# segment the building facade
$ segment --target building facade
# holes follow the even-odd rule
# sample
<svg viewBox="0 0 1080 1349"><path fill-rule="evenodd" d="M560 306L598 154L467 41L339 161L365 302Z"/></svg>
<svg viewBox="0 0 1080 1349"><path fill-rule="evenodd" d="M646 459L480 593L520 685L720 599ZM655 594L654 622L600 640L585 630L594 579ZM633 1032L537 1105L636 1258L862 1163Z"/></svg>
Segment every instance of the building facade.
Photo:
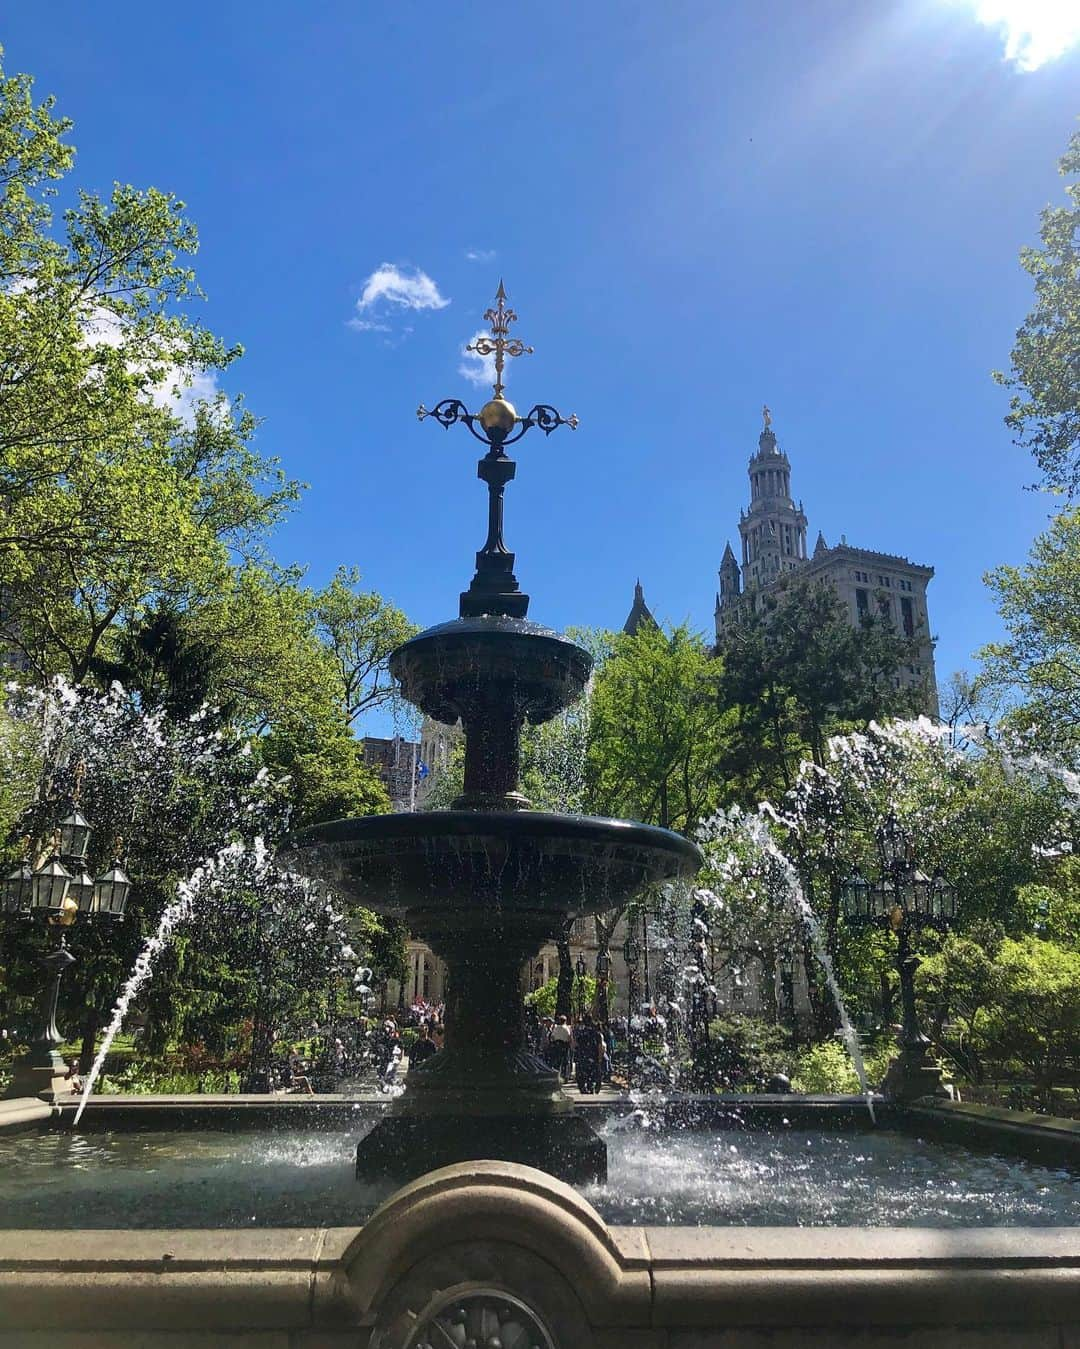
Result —
<svg viewBox="0 0 1080 1349"><path fill-rule="evenodd" d="M418 777L420 769L420 744L400 736L390 738L364 737L361 742L364 762L379 776L391 800L391 808L395 812L416 810Z"/></svg>
<svg viewBox="0 0 1080 1349"><path fill-rule="evenodd" d="M715 608L716 643L721 646L726 632L747 605L756 606L761 597L774 592L793 574L833 586L853 627L869 616L879 616L916 643L915 655L899 675L901 686L926 689L926 712L937 712L937 691L932 638L927 608L927 587L934 574L934 567L911 562L907 558L849 545L843 535L839 544L830 547L820 530L811 555L807 548L807 519L801 500L796 502L791 493L791 466L787 455L780 449L767 409L757 451L748 462L750 506L740 511L741 563L728 542L721 562Z"/></svg>

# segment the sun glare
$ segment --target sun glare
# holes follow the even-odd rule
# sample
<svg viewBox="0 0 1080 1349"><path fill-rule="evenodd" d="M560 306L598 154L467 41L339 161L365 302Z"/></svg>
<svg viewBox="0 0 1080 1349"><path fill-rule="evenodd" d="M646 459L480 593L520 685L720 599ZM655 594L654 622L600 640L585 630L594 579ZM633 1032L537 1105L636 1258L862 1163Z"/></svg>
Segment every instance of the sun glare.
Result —
<svg viewBox="0 0 1080 1349"><path fill-rule="evenodd" d="M1073 46L1080 43L1080 0L971 0L976 17L981 23L1000 29L1005 45L1005 59L1013 61L1022 71L1033 71L1064 54Z"/></svg>

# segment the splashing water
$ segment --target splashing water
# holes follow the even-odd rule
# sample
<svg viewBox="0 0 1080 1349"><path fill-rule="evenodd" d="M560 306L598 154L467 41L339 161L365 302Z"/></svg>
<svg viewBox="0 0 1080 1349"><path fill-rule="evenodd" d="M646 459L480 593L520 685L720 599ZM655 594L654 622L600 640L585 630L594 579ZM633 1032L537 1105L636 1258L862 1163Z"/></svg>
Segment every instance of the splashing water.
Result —
<svg viewBox="0 0 1080 1349"><path fill-rule="evenodd" d="M200 895L229 857L234 857L245 851L240 843L226 846L214 859L209 859L185 881L179 884L176 897L163 911L156 930L146 941L117 999L112 1017L85 1083L72 1127L78 1125L116 1035L122 1027L132 1001L151 976L154 960L169 942L176 929L191 918Z"/></svg>
<svg viewBox="0 0 1080 1349"><path fill-rule="evenodd" d="M744 935L753 936L755 925L766 927L774 940L789 922L806 935L837 1011L840 1029L838 1034L847 1051L872 1118L876 1124L870 1088L858 1036L848 1014L819 921L804 892L796 867L773 839L767 820L779 818L769 803L762 803L757 814L749 814L738 808L720 813L704 825L700 835L705 843L719 842L720 857L713 862L721 878L723 898L710 889L696 888L695 895L705 906L706 916L711 910L730 923L733 910L732 891L740 897L738 906L751 926ZM793 930L785 938L789 943L795 935Z"/></svg>
<svg viewBox="0 0 1080 1349"><path fill-rule="evenodd" d="M802 923L810 939L814 954L823 972L840 1020L840 1036L849 1054L860 1084L872 1120L876 1123L872 1094L857 1033L850 1019L843 999L819 921L805 895L794 866L773 840L763 819L759 818L749 821L751 833L763 852L771 859L784 879L786 893L793 910Z"/></svg>
<svg viewBox="0 0 1080 1349"><path fill-rule="evenodd" d="M180 927L205 910L203 906L213 898L222 903L229 895L245 891L261 895L261 937L267 941L291 925L294 936L319 952L319 969L326 974L351 975L355 991L362 998L369 993L370 970L359 964L359 957L349 942L345 915L316 883L278 867L261 836L250 842L234 841L203 861L187 879L178 885L176 895L161 915L155 932L147 939L120 994L85 1085L73 1123L78 1124L114 1041L136 996L151 977L156 959Z"/></svg>

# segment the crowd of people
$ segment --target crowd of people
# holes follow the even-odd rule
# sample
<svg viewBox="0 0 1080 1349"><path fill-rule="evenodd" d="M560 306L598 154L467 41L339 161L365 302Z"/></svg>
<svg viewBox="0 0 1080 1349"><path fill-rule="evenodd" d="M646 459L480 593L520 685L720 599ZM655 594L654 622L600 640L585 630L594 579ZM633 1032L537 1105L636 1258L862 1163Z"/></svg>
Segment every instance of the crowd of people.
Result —
<svg viewBox="0 0 1080 1349"><path fill-rule="evenodd" d="M599 1024L589 1011L585 1011L573 1025L564 1014L540 1019L532 1026L533 1048L566 1082L575 1077L580 1094L597 1094L603 1082L610 1079L614 1044L610 1029Z"/></svg>
<svg viewBox="0 0 1080 1349"><path fill-rule="evenodd" d="M347 1078L375 1078L379 1091L391 1094L399 1084L405 1066L416 1068L441 1051L444 1043L444 1005L417 1000L412 1005L364 1022L357 1030L354 1048L348 1048L341 1038L334 1037L319 1056L305 1055L301 1045L294 1046L277 1078L276 1089L304 1093L328 1089L318 1084L329 1072L335 1081ZM584 1011L573 1021L563 1014L541 1017L531 1014L526 1028L529 1047L566 1082L575 1080L580 1094L596 1094L611 1077L615 1043L613 1028L600 1022L590 1011Z"/></svg>

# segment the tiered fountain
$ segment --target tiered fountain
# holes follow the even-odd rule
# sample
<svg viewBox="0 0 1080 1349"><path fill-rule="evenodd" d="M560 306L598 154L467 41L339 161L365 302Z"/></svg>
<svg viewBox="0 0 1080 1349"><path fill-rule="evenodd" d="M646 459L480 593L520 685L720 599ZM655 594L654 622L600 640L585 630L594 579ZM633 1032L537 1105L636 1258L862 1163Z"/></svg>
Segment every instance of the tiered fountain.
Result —
<svg viewBox="0 0 1080 1349"><path fill-rule="evenodd" d="M580 697L592 667L589 653L567 639L526 619L529 597L521 591L503 537L503 494L517 467L505 450L534 426L546 433L578 422L541 403L521 418L503 395L504 358L532 351L508 332L515 316L500 282L496 307L484 314L492 329L470 349L495 361L494 397L475 415L454 398L418 413L448 427L460 422L488 447L477 468L489 491L488 532L471 585L460 597L459 618L427 630L393 652L389 666L406 698L437 721L463 724L466 750L463 793L450 810L346 819L308 829L290 841L297 866L360 905L399 916L443 958L448 968L445 1049L408 1073L406 1090L358 1147L357 1173L362 1179L408 1178L454 1162L485 1159L525 1162L575 1183L606 1178L606 1146L563 1094L559 1077L527 1049L524 1041L520 970L567 919L621 905L644 888L691 875L701 863L698 848L673 832L627 821L533 811L519 789L521 727L549 720Z"/></svg>

